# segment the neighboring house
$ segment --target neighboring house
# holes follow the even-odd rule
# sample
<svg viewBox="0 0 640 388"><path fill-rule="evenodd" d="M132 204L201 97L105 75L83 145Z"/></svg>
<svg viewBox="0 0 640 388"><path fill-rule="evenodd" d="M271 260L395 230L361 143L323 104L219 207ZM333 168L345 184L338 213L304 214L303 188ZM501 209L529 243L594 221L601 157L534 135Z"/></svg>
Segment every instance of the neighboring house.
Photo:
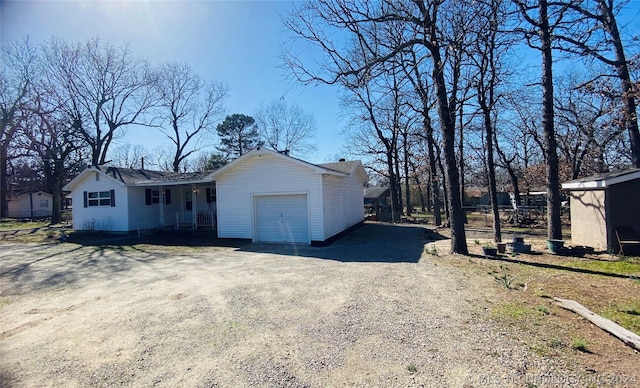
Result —
<svg viewBox="0 0 640 388"><path fill-rule="evenodd" d="M81 230L131 231L153 228L189 228L216 227L220 238L237 238L268 242L294 242L322 244L352 227L363 222L363 187L368 178L360 161L347 161L315 165L259 146L216 171L205 173L179 173L129 169L90 167L63 188L73 193L73 228Z"/></svg>
<svg viewBox="0 0 640 388"><path fill-rule="evenodd" d="M8 216L12 218L40 218L51 217L53 206L53 197L51 194L41 191L30 192L8 199Z"/></svg>
<svg viewBox="0 0 640 388"><path fill-rule="evenodd" d="M388 201L390 194L390 189L387 187L368 187L363 190L364 200L364 207L368 217L372 220L385 221L391 221L391 213L390 200Z"/></svg>
<svg viewBox="0 0 640 388"><path fill-rule="evenodd" d="M599 175L563 183L562 188L569 191L569 197L571 217L571 229L572 243L592 247L599 250L618 252L619 248L615 233L616 228L624 226L630 227L640 234L640 202L638 202L638 194L640 190L640 169L616 173Z"/></svg>

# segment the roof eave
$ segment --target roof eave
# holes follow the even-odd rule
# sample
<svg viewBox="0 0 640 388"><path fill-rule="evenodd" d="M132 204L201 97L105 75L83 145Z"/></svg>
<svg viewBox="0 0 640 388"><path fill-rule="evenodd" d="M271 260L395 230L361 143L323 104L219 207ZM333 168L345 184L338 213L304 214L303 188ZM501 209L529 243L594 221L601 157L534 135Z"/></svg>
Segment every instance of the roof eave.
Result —
<svg viewBox="0 0 640 388"><path fill-rule="evenodd" d="M602 189L608 187L605 181L587 181L585 182L571 182L563 183L562 186L563 189L572 190L577 190L598 189Z"/></svg>
<svg viewBox="0 0 640 388"><path fill-rule="evenodd" d="M213 184L214 182L213 180L204 179L200 180L180 181L153 182L139 182L129 183L125 185L128 187L147 187L170 186L192 185L199 184Z"/></svg>

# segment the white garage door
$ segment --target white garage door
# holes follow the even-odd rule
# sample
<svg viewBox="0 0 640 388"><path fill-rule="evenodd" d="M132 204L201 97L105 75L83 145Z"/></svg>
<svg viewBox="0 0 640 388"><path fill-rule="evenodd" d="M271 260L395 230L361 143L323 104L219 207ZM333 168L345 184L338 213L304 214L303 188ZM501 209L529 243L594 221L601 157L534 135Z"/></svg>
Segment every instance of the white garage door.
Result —
<svg viewBox="0 0 640 388"><path fill-rule="evenodd" d="M259 196L255 197L256 221L256 240L264 242L309 242L309 234L307 202L307 194L301 195L289 195Z"/></svg>

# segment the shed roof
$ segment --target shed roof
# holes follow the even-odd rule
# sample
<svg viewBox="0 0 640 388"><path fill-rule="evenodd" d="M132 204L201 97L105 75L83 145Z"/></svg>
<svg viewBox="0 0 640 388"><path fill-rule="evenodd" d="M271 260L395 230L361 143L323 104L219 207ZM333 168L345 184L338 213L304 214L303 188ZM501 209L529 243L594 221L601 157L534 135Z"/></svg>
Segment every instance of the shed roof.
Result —
<svg viewBox="0 0 640 388"><path fill-rule="evenodd" d="M8 201L15 200L19 199L20 198L29 196L30 194L34 196L39 196L43 195L43 194L47 196L52 197L52 194L48 193L44 191L35 191L33 192L26 192L18 194L14 196L10 197L7 198Z"/></svg>
<svg viewBox="0 0 640 388"><path fill-rule="evenodd" d="M626 182L637 179L640 179L640 169L633 169L619 172L603 174L599 174L584 178L573 180L562 184L562 189L574 190L597 189L601 189L609 187L613 185Z"/></svg>
<svg viewBox="0 0 640 388"><path fill-rule="evenodd" d="M388 187L368 187L364 189L364 198L373 199L375 199L388 195L389 189Z"/></svg>

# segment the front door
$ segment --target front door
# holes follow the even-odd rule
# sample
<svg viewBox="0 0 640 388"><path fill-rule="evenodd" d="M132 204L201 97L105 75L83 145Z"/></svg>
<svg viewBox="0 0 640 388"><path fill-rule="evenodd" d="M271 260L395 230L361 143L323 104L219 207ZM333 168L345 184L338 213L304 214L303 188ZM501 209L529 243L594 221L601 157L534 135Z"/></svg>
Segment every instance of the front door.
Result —
<svg viewBox="0 0 640 388"><path fill-rule="evenodd" d="M193 208L193 194L192 190L185 190L184 193L184 213L188 213L192 212Z"/></svg>

